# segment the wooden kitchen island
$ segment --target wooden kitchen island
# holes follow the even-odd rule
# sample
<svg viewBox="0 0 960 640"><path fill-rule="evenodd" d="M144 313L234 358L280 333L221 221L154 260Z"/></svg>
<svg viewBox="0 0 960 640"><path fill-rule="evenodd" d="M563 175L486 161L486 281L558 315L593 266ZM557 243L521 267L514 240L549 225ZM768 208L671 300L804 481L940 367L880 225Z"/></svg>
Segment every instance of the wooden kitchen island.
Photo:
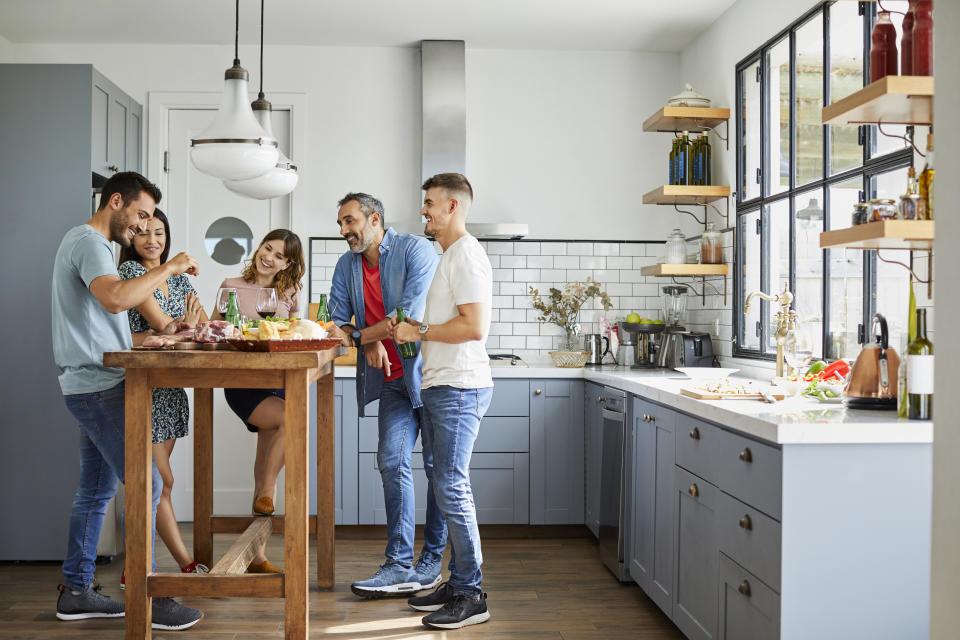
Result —
<svg viewBox="0 0 960 640"><path fill-rule="evenodd" d="M285 638L304 640L308 637L308 590L309 482L308 455L309 385L317 381L317 583L320 589L332 589L334 580L334 360L343 350L339 347L324 351L253 353L222 350L125 351L104 353L104 366L126 368L125 405L126 638L131 639L151 638L151 597L260 597L285 599ZM281 518L213 516L213 388L285 388L285 513ZM211 574L152 573L151 540L152 388L187 387L194 388L194 559L211 566ZM264 540L275 527L284 534L284 574L245 574L255 545ZM242 532L238 542L214 565L212 554L213 533Z"/></svg>

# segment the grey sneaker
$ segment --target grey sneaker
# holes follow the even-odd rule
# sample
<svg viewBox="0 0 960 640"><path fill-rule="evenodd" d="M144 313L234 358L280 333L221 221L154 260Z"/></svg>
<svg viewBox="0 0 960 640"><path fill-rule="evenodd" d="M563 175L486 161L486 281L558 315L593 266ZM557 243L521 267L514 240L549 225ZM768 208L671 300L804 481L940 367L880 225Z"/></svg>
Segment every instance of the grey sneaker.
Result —
<svg viewBox="0 0 960 640"><path fill-rule="evenodd" d="M61 620L77 620L95 618L124 617L125 613L125 606L123 602L116 601L101 593L102 585L92 586L81 592L75 591L61 584L58 588L60 592L57 602L57 610L56 617Z"/></svg>
<svg viewBox="0 0 960 640"><path fill-rule="evenodd" d="M173 631L187 629L196 624L203 616L203 612L182 605L171 598L166 597L162 598L154 598L152 606L152 628Z"/></svg>
<svg viewBox="0 0 960 640"><path fill-rule="evenodd" d="M415 573L420 584L420 588L424 590L433 588L440 584L441 576L442 558L429 559L427 556L421 555L418 560L415 566Z"/></svg>
<svg viewBox="0 0 960 640"><path fill-rule="evenodd" d="M367 580L355 582L351 585L351 590L355 595L367 599L391 596L404 595L418 591L420 587L416 574L411 567L391 562L387 562L380 566L375 575Z"/></svg>

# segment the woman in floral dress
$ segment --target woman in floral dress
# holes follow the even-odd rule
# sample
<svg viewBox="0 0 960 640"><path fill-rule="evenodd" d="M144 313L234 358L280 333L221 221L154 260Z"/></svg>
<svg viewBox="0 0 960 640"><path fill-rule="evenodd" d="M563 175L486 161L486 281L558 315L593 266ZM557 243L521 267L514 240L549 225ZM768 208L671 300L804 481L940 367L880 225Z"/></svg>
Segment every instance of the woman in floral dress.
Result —
<svg viewBox="0 0 960 640"><path fill-rule="evenodd" d="M184 573L206 573L208 568L192 559L180 535L171 500L173 481L170 458L176 439L188 435L189 409L186 392L180 388L154 388L153 393L153 420L152 427L153 457L163 481L163 489L156 516L156 530ZM193 327L199 322L208 320L194 289L186 274L169 277L154 293L154 297L143 304L127 312L134 344L139 344L147 334L162 330L172 323ZM122 249L118 271L122 279L136 278L166 262L170 249L170 236L168 219L160 209L156 209L153 218L146 222L145 230L135 236L130 246ZM125 574L121 579L122 588Z"/></svg>

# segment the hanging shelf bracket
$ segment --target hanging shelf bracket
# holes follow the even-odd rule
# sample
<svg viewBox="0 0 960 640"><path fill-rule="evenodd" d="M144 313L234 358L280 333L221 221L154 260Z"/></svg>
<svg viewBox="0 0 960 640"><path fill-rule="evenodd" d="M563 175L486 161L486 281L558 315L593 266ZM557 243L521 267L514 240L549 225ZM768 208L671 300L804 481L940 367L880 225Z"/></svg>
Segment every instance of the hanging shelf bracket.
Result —
<svg viewBox="0 0 960 640"><path fill-rule="evenodd" d="M674 284L686 287L690 290L693 295L701 297L702 302L705 304L705 299L707 292L707 287L710 287L718 295L722 295L725 306L727 302L727 281L726 277L722 277L723 283L723 289L722 291L711 282L707 280L705 276L700 276L701 284L701 290L699 294L690 282L678 282L675 275L670 278Z"/></svg>
<svg viewBox="0 0 960 640"><path fill-rule="evenodd" d="M881 254L880 250L876 250L876 255L879 260L885 263L900 266L907 270L912 278L918 283L928 285L927 290L927 298L932 300L933 290L933 250L927 251L927 271L929 275L928 279L924 279L920 278L913 268L913 250L910 254L910 265L899 261L886 259Z"/></svg>

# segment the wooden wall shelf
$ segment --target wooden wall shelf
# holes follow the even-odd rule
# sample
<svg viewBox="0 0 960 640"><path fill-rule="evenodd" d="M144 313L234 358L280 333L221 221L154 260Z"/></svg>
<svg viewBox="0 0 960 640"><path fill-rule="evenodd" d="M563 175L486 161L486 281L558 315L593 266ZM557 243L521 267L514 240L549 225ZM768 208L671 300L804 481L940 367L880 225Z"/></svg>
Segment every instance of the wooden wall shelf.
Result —
<svg viewBox="0 0 960 640"><path fill-rule="evenodd" d="M730 186L664 185L643 195L643 204L653 204L666 205L673 204L702 205L711 202L724 199L730 197Z"/></svg>
<svg viewBox="0 0 960 640"><path fill-rule="evenodd" d="M824 124L849 124L872 123L926 125L932 124L932 100L934 93L934 78L930 76L887 76L840 100L822 109L822 120Z"/></svg>
<svg viewBox="0 0 960 640"><path fill-rule="evenodd" d="M890 220L865 224L837 230L827 231L820 234L820 248L847 248L868 250L891 249L928 250L933 249L934 237L934 221L920 220Z"/></svg>
<svg viewBox="0 0 960 640"><path fill-rule="evenodd" d="M641 274L645 276L665 277L678 276L712 276L727 275L729 270L729 265L725 264L665 264L661 263L640 268Z"/></svg>
<svg viewBox="0 0 960 640"><path fill-rule="evenodd" d="M727 122L730 116L730 110L725 108L664 106L643 123L643 131L652 132L703 131L713 129L722 123Z"/></svg>

